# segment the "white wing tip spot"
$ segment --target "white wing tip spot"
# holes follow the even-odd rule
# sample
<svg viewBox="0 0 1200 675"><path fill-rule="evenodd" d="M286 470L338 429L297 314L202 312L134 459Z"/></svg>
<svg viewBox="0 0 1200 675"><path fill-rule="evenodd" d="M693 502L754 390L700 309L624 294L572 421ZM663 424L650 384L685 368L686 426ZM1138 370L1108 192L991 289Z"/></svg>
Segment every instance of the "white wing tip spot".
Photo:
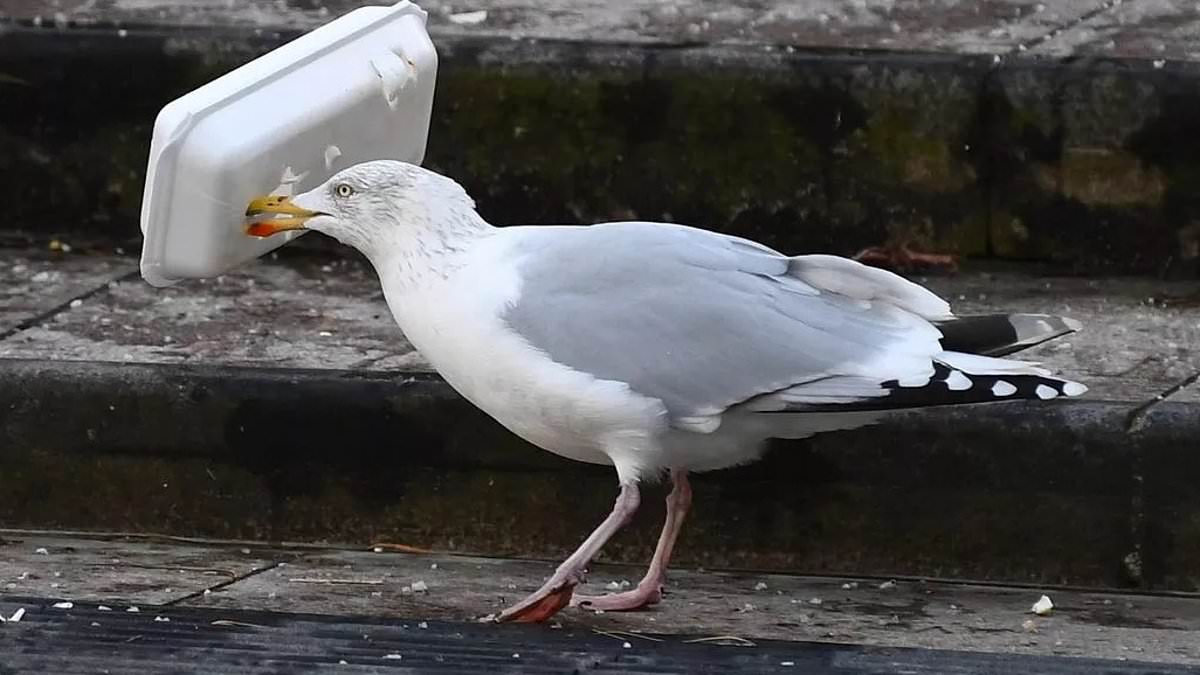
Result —
<svg viewBox="0 0 1200 675"><path fill-rule="evenodd" d="M972 387L972 383L971 379L959 371L955 370L950 373L946 379L946 383L949 390L954 391L963 391L968 390Z"/></svg>
<svg viewBox="0 0 1200 675"><path fill-rule="evenodd" d="M1035 393L1039 399L1046 400L1054 398L1058 395L1058 391L1052 387L1044 384L1039 384L1035 390Z"/></svg>
<svg viewBox="0 0 1200 675"><path fill-rule="evenodd" d="M1067 382L1063 387L1063 393L1068 396L1078 396L1088 391L1088 388L1083 384L1075 382Z"/></svg>
<svg viewBox="0 0 1200 675"><path fill-rule="evenodd" d="M1017 387L1009 382L1002 380L997 380L994 384L991 390L993 395L999 397L1009 396L1017 392Z"/></svg>
<svg viewBox="0 0 1200 675"><path fill-rule="evenodd" d="M897 383L900 387L907 388L917 388L925 386L930 382L930 375L920 375L918 376L909 376L898 380Z"/></svg>

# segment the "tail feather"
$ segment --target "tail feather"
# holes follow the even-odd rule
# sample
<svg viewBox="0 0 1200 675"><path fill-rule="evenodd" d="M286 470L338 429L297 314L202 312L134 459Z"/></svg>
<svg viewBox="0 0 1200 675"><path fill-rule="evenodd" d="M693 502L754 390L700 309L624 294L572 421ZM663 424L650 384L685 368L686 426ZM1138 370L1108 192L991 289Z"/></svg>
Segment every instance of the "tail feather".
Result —
<svg viewBox="0 0 1200 675"><path fill-rule="evenodd" d="M936 326L943 333L942 346L947 351L1001 357L1026 349L1056 338L1081 330L1082 325L1074 319L1043 314L995 314L991 315L964 316L937 322Z"/></svg>

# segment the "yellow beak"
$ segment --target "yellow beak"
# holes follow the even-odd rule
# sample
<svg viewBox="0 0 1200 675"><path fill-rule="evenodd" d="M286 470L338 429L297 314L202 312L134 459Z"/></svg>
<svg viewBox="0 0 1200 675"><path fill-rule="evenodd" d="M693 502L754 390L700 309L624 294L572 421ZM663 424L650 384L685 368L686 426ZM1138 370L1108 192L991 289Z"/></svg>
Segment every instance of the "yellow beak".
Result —
<svg viewBox="0 0 1200 675"><path fill-rule="evenodd" d="M263 196L254 199L250 202L245 212L246 217L252 217L270 214L272 217L251 222L246 227L247 234L257 237L267 237L284 231L304 229L304 224L313 217L325 214L299 207L291 203L290 198L285 196Z"/></svg>

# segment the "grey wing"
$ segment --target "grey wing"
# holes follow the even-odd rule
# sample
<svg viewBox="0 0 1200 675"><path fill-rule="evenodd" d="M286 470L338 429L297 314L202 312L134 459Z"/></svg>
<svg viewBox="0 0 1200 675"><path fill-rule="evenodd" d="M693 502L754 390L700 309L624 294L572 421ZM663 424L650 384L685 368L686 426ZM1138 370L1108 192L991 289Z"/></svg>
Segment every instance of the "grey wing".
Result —
<svg viewBox="0 0 1200 675"><path fill-rule="evenodd" d="M760 407L786 407L800 401L853 401L885 394L881 381L930 377L941 334L929 320L950 317L948 306L933 294L892 274L831 256L788 257L753 242L686 227L660 224L615 223L581 228L522 228L516 253L522 291L504 318L524 339L556 361L600 378L625 382L636 392L662 400L677 426L705 428L729 407L756 398ZM788 396L772 402L762 397L785 391Z"/></svg>

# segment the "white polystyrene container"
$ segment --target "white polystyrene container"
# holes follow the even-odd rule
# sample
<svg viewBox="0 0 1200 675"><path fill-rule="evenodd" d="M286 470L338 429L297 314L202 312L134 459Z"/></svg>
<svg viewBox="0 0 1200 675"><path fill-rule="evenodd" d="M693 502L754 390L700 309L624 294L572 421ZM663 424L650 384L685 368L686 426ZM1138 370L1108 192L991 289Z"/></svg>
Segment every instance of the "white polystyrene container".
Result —
<svg viewBox="0 0 1200 675"><path fill-rule="evenodd" d="M155 122L141 216L143 239L141 274L153 286L167 286L183 279L211 277L268 252L300 234L295 231L260 240L244 234L244 212L249 200L258 195L302 192L319 184L341 168L372 159L398 159L418 163L423 157L429 125L437 66L437 55L425 29L425 12L406 0L389 7L364 7L343 16L207 84L165 106Z"/></svg>

